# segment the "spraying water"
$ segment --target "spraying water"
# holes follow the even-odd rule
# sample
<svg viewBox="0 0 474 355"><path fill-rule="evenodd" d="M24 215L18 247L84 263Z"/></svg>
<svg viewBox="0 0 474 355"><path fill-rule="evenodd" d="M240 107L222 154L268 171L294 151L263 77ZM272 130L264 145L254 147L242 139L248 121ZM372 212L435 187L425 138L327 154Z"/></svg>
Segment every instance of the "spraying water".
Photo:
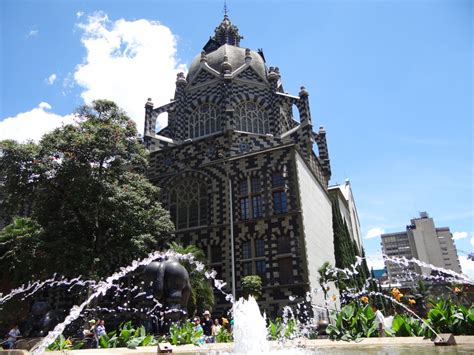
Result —
<svg viewBox="0 0 474 355"><path fill-rule="evenodd" d="M248 300L241 298L233 305L233 312L235 324L233 333L235 342L234 351L239 354L247 354L251 352L260 353L267 353L270 349L268 342L266 339L267 333L265 320L262 316L256 300L251 295Z"/></svg>
<svg viewBox="0 0 474 355"><path fill-rule="evenodd" d="M135 260L128 267L123 267L117 272L113 274L104 280L95 284L92 292L85 301L78 305L72 307L68 315L62 323L57 324L55 328L32 350L33 354L40 354L61 334L62 334L67 326L80 317L86 306L90 304L95 298L105 295L109 289L118 286L114 283L142 266L150 264L151 262L160 258L166 258L173 257L190 262L198 271L202 271L206 268L204 264L195 260L193 254L187 254L183 255L172 251L168 251L163 253L157 251L150 254L146 257L140 260ZM209 272L205 272L205 276L214 281L214 286L225 295L225 299L233 303L232 295L226 293L222 288L227 284L215 278L216 272L213 270ZM155 300L155 306L161 306L157 300Z"/></svg>
<svg viewBox="0 0 474 355"><path fill-rule="evenodd" d="M87 306L97 297L105 295L110 288L115 288L119 291L129 291L137 289L121 289L116 282L131 272L160 258L174 257L188 262L199 271L203 272L207 278L213 281L215 288L225 295L227 301L234 303L232 295L227 293L223 289L226 283L216 278L216 272L212 270L205 271L205 265L195 260L192 254L181 255L173 251L163 253L155 252L140 260L133 261L131 265L124 267L103 281L97 282L89 280L85 281L80 279L80 277L69 280L63 278L58 280L55 274L53 278L40 282L33 282L13 290L7 295L0 295L0 306L18 294L26 294L25 298L35 293L44 286L67 285L73 286L78 285L92 287L92 292L84 302L71 308L69 314L64 321L56 326L33 351L34 354L42 353L65 329L70 323L82 316L83 312L87 310ZM262 315L254 298L250 297L248 301L241 299L233 305L233 310L235 322L234 334L235 344L235 352L239 354L260 353L270 353L270 348L267 338L266 322ZM415 259L387 257L388 261L404 265L415 263L421 266L430 268L448 275L451 279L471 284L474 282L465 276L446 269L438 268ZM368 278L359 293L348 291L346 295L352 299L363 293L372 296L379 296L384 297L404 308L409 313L424 323L435 334L440 337L428 324L414 312L403 304L391 297L379 292L367 290L373 278ZM349 278L359 273L357 267L361 265L363 258L358 257L354 265L349 268L343 269L334 268L328 269L327 274L342 274ZM298 322L290 307L286 306L284 310L283 319L285 326L291 318L297 322L297 333L304 335L311 331L305 325ZM150 315L156 308L161 306L157 300L153 300L155 305L151 311L146 312ZM129 311L144 312L142 310L119 307L118 311L125 310ZM290 353L302 353L301 349L292 348ZM319 307L315 304L311 306L328 311L328 307ZM308 293L305 301L309 302L312 294ZM142 292L136 295L135 298L146 294ZM298 310L302 306L297 304ZM295 299L290 297L290 302ZM306 315L306 309L302 312ZM272 348L271 353L276 352Z"/></svg>
<svg viewBox="0 0 474 355"><path fill-rule="evenodd" d="M25 294L22 299L25 299L31 296L44 287L49 286L49 287L64 286L70 286L69 290L75 286L81 286L94 285L96 281L90 280L82 280L80 276L69 280L62 277L58 277L55 273L51 278L43 281L36 281L21 285L21 286L10 291L8 294L4 295L0 293L0 306L14 297L21 294Z"/></svg>

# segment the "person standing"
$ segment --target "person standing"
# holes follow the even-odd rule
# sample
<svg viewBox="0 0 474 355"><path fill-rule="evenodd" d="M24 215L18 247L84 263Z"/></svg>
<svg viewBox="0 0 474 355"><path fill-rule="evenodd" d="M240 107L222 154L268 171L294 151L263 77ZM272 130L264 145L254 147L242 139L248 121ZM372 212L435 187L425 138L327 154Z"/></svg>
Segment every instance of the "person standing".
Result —
<svg viewBox="0 0 474 355"><path fill-rule="evenodd" d="M199 338L198 342L200 345L204 344L205 341L203 333L203 329L200 323L200 319L197 315L194 319L194 330L201 333L201 337Z"/></svg>
<svg viewBox="0 0 474 355"><path fill-rule="evenodd" d="M203 314L204 318L202 325L203 331L206 338L206 342L209 343L213 343L214 341L212 334L212 330L213 324L210 313L207 309Z"/></svg>
<svg viewBox="0 0 474 355"><path fill-rule="evenodd" d="M222 327L219 322L219 320L220 319L216 318L212 327L212 335L215 341L217 335Z"/></svg>
<svg viewBox="0 0 474 355"><path fill-rule="evenodd" d="M9 331L8 336L6 342L5 341L4 345L6 348L7 349L13 349L18 338L21 336L18 325L16 325Z"/></svg>
<svg viewBox="0 0 474 355"><path fill-rule="evenodd" d="M97 322L94 331L95 329L95 335L97 343L97 348L99 347L99 343L100 339L101 336L106 335L105 324L104 326L104 321L103 319L99 319Z"/></svg>
<svg viewBox="0 0 474 355"><path fill-rule="evenodd" d="M86 347L90 347L97 348L97 343L95 335L95 330L96 320L92 319L88 321L88 326L85 327L83 331L84 340L86 345Z"/></svg>
<svg viewBox="0 0 474 355"><path fill-rule="evenodd" d="M375 322L377 326L378 332L378 336L380 337L384 337L385 335L385 318L382 312L374 305L372 305L372 308L375 313Z"/></svg>

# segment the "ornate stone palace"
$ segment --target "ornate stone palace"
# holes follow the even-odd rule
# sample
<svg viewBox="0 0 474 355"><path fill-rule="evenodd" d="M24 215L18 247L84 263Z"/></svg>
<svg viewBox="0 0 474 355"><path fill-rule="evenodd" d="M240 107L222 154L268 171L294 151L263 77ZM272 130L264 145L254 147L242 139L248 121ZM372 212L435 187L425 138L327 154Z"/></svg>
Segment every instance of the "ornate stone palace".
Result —
<svg viewBox="0 0 474 355"><path fill-rule="evenodd" d="M325 129L314 133L307 92L303 86L297 97L284 93L279 67L267 66L263 52L240 47L241 35L226 15L199 55L194 59L186 76L178 73L174 100L156 109L150 99L146 104L144 142L150 153L149 179L162 188L162 202L169 211L176 228L176 240L186 245L195 244L206 252L211 266L227 284L226 291L241 295L241 279L247 275L260 275L263 281L263 295L259 304L271 314L276 314L292 295L301 297L312 288L318 287L318 268L326 261L335 263L334 254L331 204L328 193L328 183L331 173ZM168 126L156 133L157 116L168 113ZM228 309L229 305L222 297L218 299L217 312ZM299 115L299 121L292 115L294 105ZM318 292L316 302L323 302L322 292ZM319 154L315 154L313 147L315 143Z"/></svg>

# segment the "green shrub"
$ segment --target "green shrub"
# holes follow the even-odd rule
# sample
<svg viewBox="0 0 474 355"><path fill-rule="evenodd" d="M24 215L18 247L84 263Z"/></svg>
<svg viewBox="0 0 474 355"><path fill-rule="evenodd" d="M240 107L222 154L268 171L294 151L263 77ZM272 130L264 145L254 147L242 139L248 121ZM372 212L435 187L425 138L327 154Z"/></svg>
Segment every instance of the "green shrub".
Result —
<svg viewBox="0 0 474 355"><path fill-rule="evenodd" d="M455 335L474 335L474 304L469 309L463 305L457 305L450 299L445 299L441 298L434 302L431 303L432 307L428 314L428 321L431 327L438 333L452 333ZM430 331L429 335L433 335Z"/></svg>
<svg viewBox="0 0 474 355"><path fill-rule="evenodd" d="M251 296L252 296L257 300L261 297L262 293L262 281L260 276L256 275L249 275L242 278L242 290L244 298L247 299Z"/></svg>
<svg viewBox="0 0 474 355"><path fill-rule="evenodd" d="M170 330L169 340L172 345L181 345L190 344L199 345L203 335L203 331L197 331L193 323L189 321L180 326L175 324L171 325Z"/></svg>
<svg viewBox="0 0 474 355"><path fill-rule="evenodd" d="M150 346L155 345L158 343L152 334L147 335L145 329L143 325L135 328L130 321L128 321L120 326L119 330L110 332L104 335L99 338L99 346L102 348L108 348L125 347L133 349L137 347L144 346Z"/></svg>
<svg viewBox="0 0 474 355"><path fill-rule="evenodd" d="M386 332L392 335L401 337L414 336L421 336L425 335L427 327L425 323L418 319L413 318L409 315L403 314L398 314L393 318L391 330L387 330Z"/></svg>
<svg viewBox="0 0 474 355"><path fill-rule="evenodd" d="M229 331L223 327L222 326L216 335L215 340L218 343L223 343L232 342L233 340L232 334Z"/></svg>
<svg viewBox="0 0 474 355"><path fill-rule="evenodd" d="M267 328L267 332L269 340L277 340L285 338L286 339L292 339L297 335L298 331L297 323L295 319L289 319L285 325L281 318L276 318L275 321L270 320Z"/></svg>
<svg viewBox="0 0 474 355"><path fill-rule="evenodd" d="M375 314L369 305L362 306L354 301L342 307L341 311L333 318L335 324L329 324L327 330L329 336L332 340L357 341L362 337L372 337L377 335L377 327L375 321Z"/></svg>
<svg viewBox="0 0 474 355"><path fill-rule="evenodd" d="M73 343L69 338L66 339L61 333L54 341L54 342L49 345L47 349L47 351L55 351L70 350L81 349L84 345L85 344L81 341L74 344Z"/></svg>

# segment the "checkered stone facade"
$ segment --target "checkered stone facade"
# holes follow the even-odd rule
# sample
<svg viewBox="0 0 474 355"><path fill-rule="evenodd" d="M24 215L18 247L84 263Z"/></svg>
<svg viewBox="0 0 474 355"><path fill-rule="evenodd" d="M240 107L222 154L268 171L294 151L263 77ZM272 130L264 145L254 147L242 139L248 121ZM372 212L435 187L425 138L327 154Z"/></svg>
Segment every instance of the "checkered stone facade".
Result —
<svg viewBox="0 0 474 355"><path fill-rule="evenodd" d="M307 220L303 220L301 197L305 190L298 177L297 156L301 157L325 195L330 177L330 164L324 129L313 133L307 92L303 87L297 97L284 93L278 68L267 68L263 55L225 42L225 35L208 41L203 51L194 61L186 78L182 73L178 74L174 99L168 104L155 109L150 99L145 106L145 126L144 143L150 152L149 179L162 188L162 203L169 209L176 226L175 239L185 245L193 244L203 249L208 256L210 265L218 269L218 277L227 282L226 291L231 292L232 273L235 277L238 297L241 293L241 280L244 274L243 264L258 261L263 274L263 294L259 303L270 314L276 314L288 303L288 296L302 296L314 286L310 281L310 258L306 246L313 237L305 234ZM237 130L236 122L243 103L252 103L268 121L268 134ZM202 127L202 133L191 138L189 134L191 120L201 106L210 104L218 110L218 128ZM186 200L186 195L175 195L175 187L186 179L196 181L205 188L206 194L201 194L199 203ZM245 261L243 247L259 242L258 256ZM156 118L163 112L168 112L168 126L156 133ZM250 120L247 127L256 127L262 132L262 123L249 114L245 119ZM235 271L231 263L231 228L233 228L235 253ZM224 311L230 307L218 294L218 304L215 312ZM300 120L295 120L292 115L292 105L298 109ZM247 180L249 184L248 199L241 190ZM191 206L196 206L202 219L196 223L197 212ZM274 177L279 177L281 185L275 188ZM318 144L319 156L313 150L313 143ZM326 242L332 242L332 236L325 235ZM278 246L287 242L285 250ZM249 216L248 207L254 212ZM286 262L284 271L282 259Z"/></svg>

